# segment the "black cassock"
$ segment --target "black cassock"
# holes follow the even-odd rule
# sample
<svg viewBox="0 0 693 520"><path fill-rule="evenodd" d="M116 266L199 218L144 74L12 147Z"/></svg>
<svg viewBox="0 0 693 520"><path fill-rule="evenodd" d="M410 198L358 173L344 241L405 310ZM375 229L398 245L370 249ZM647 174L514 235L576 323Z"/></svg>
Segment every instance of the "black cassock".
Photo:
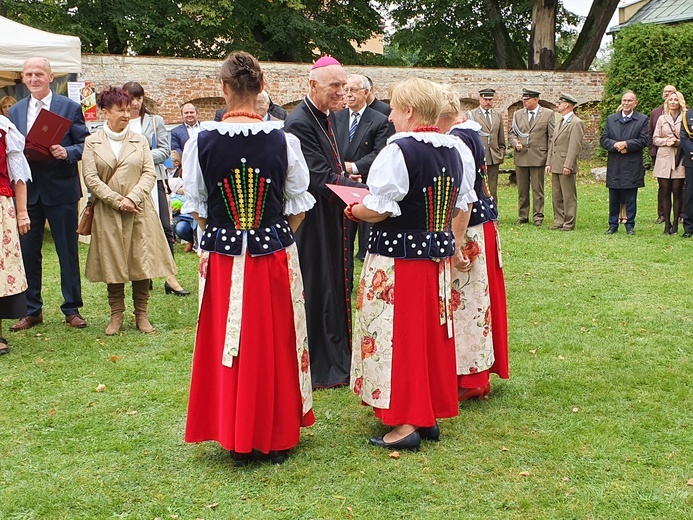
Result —
<svg viewBox="0 0 693 520"><path fill-rule="evenodd" d="M351 353L351 295L346 279L345 260L353 256L353 245L345 241L345 228L352 223L343 216L344 203L327 188L324 184L335 184L366 187L360 183L351 180L344 175L334 133L336 129L333 117L322 113L306 98L288 116L285 123L285 130L299 138L310 173L309 191L317 201L313 209L307 212L304 220L295 235L300 260L305 292L307 327L313 387L331 387L347 384L349 380Z"/></svg>

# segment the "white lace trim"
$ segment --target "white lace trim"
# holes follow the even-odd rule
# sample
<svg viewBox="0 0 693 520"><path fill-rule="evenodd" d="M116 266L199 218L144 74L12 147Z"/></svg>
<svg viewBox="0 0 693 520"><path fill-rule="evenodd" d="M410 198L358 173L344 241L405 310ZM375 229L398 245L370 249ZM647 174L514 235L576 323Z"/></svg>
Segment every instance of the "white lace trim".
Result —
<svg viewBox="0 0 693 520"><path fill-rule="evenodd" d="M8 174L11 181L16 182L23 181L25 183L32 180L31 170L25 156L22 152L12 151L7 154L7 160Z"/></svg>
<svg viewBox="0 0 693 520"><path fill-rule="evenodd" d="M395 134L388 139L387 144L388 144L407 137L412 137L418 141L433 145L435 147L439 147L454 148L456 137L433 132L401 132Z"/></svg>
<svg viewBox="0 0 693 520"><path fill-rule="evenodd" d="M278 129L282 129L284 125L284 121L266 121L255 123L233 123L205 121L200 124L201 130L216 131L223 135L227 135L232 136L241 134L245 136L258 134L261 132L268 134L272 131Z"/></svg>
<svg viewBox="0 0 693 520"><path fill-rule="evenodd" d="M387 197L369 194L363 198L363 205L367 208L381 214L388 214L392 217L397 217L401 215L401 210L397 202Z"/></svg>
<svg viewBox="0 0 693 520"><path fill-rule="evenodd" d="M449 130L458 129L470 129L477 132L482 128L481 124L471 119L467 119L466 121L453 125Z"/></svg>
<svg viewBox="0 0 693 520"><path fill-rule="evenodd" d="M292 197L286 197L284 203L284 215L295 215L312 209L316 202L315 198L309 192L305 191Z"/></svg>

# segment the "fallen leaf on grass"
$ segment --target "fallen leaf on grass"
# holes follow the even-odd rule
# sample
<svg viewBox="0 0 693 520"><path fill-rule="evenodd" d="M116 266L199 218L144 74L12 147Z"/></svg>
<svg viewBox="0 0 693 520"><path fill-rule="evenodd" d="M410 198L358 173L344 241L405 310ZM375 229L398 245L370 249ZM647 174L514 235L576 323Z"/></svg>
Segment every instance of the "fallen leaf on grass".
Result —
<svg viewBox="0 0 693 520"><path fill-rule="evenodd" d="M518 474L521 476L526 477L531 476L531 472L529 471L523 471Z"/></svg>
<svg viewBox="0 0 693 520"><path fill-rule="evenodd" d="M580 331L583 333L587 331L586 327L581 327Z"/></svg>
<svg viewBox="0 0 693 520"><path fill-rule="evenodd" d="M89 402L87 406L88 407L93 407L95 403L93 402Z"/></svg>
<svg viewBox="0 0 693 520"><path fill-rule="evenodd" d="M389 454L390 459L391 458L394 459L398 459L400 458L400 454L398 451L394 451Z"/></svg>
<svg viewBox="0 0 693 520"><path fill-rule="evenodd" d="M579 408L578 407L574 407L572 410L573 413L577 413L579 410Z"/></svg>
<svg viewBox="0 0 693 520"><path fill-rule="evenodd" d="M116 355L114 355L110 357L110 361L114 363L118 361L119 359L120 358Z"/></svg>
<svg viewBox="0 0 693 520"><path fill-rule="evenodd" d="M127 411L126 414L129 415L137 415L138 413L137 411L133 410L129 411Z"/></svg>
<svg viewBox="0 0 693 520"><path fill-rule="evenodd" d="M693 486L693 478L692 478L688 480L687 485L689 486Z"/></svg>
<svg viewBox="0 0 693 520"><path fill-rule="evenodd" d="M353 514L353 509L352 507L348 507L346 508L349 513L352 514Z"/></svg>
<svg viewBox="0 0 693 520"><path fill-rule="evenodd" d="M56 409L51 409L49 412L49 416L52 416L56 414L57 413Z"/></svg>
<svg viewBox="0 0 693 520"><path fill-rule="evenodd" d="M40 364L44 362L45 361L41 358L37 358L36 361L37 364Z"/></svg>
<svg viewBox="0 0 693 520"><path fill-rule="evenodd" d="M532 325L536 326L540 323L536 321L532 323L534 324Z"/></svg>
<svg viewBox="0 0 693 520"><path fill-rule="evenodd" d="M104 384L98 384L95 390L100 393L104 391L106 389L106 385Z"/></svg>
<svg viewBox="0 0 693 520"><path fill-rule="evenodd" d="M42 335L41 333L37 333L36 332L35 337L41 337Z"/></svg>
<svg viewBox="0 0 693 520"><path fill-rule="evenodd" d="M532 354L536 354L537 350L538 349L531 349L528 351Z"/></svg>
<svg viewBox="0 0 693 520"><path fill-rule="evenodd" d="M562 360L561 361L565 360L565 357L561 355L559 355L558 358L558 360Z"/></svg>
<svg viewBox="0 0 693 520"><path fill-rule="evenodd" d="M343 496L339 495L334 495L332 496L334 499L341 500L345 500L347 499Z"/></svg>
<svg viewBox="0 0 693 520"><path fill-rule="evenodd" d="M247 495L244 494L240 496L241 500L247 500L248 496L247 498Z"/></svg>
<svg viewBox="0 0 693 520"><path fill-rule="evenodd" d="M219 503L217 502L210 504L206 506L206 507L210 509L214 509L218 507Z"/></svg>
<svg viewBox="0 0 693 520"><path fill-rule="evenodd" d="M505 452L510 450L506 447L504 445L501 449L501 451L504 451Z"/></svg>
<svg viewBox="0 0 693 520"><path fill-rule="evenodd" d="M562 480L564 482L568 482L569 480L569 478L567 477L563 477Z"/></svg>

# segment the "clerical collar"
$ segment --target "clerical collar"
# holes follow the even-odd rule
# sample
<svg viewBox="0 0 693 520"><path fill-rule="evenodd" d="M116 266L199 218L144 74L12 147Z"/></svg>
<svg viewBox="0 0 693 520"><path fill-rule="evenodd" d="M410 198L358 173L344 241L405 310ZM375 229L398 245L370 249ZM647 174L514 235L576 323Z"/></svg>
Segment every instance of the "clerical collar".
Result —
<svg viewBox="0 0 693 520"><path fill-rule="evenodd" d="M306 100L309 108L315 115L319 115L323 117L324 118L326 118L329 113L329 109L327 113L321 111L315 104L311 99L309 94L306 95Z"/></svg>

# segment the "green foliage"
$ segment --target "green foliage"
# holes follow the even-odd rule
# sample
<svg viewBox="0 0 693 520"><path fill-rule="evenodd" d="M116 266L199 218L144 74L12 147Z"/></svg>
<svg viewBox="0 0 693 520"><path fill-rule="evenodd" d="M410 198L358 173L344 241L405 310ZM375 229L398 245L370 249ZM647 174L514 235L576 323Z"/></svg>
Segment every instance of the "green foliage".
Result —
<svg viewBox="0 0 693 520"><path fill-rule="evenodd" d="M668 84L675 85L688 99L689 106L693 99L693 53L693 24L684 24L673 26L649 24L645 25L639 24L622 29L618 34L613 45L614 51L607 69L607 79L601 104L602 120L615 111L625 90L631 89L636 93L638 100L637 110L647 115L656 107L662 104L662 88Z"/></svg>
<svg viewBox="0 0 693 520"><path fill-rule="evenodd" d="M482 2L474 0L391 0L383 2L390 7L396 33L392 36L392 43L397 45L398 50L414 61L411 65L420 66L471 68L497 68L495 57L491 23ZM518 1L500 0L499 4L504 22L513 42L519 48L526 50L520 53L526 57L529 46L530 28L532 21L532 0L522 0ZM557 16L558 37L563 38L575 33L574 27L581 18L564 9L561 3ZM569 51L563 52L559 45L559 56L567 55Z"/></svg>
<svg viewBox="0 0 693 520"><path fill-rule="evenodd" d="M8 18L48 31L75 35L81 37L84 52L211 58L222 58L235 49L244 49L263 60L304 62L313 60L316 54L331 54L346 63L374 61L372 56L359 57L350 42L363 43L379 30L380 16L367 0L344 2L340 0L144 0L137 2L127 0L5 0Z"/></svg>

